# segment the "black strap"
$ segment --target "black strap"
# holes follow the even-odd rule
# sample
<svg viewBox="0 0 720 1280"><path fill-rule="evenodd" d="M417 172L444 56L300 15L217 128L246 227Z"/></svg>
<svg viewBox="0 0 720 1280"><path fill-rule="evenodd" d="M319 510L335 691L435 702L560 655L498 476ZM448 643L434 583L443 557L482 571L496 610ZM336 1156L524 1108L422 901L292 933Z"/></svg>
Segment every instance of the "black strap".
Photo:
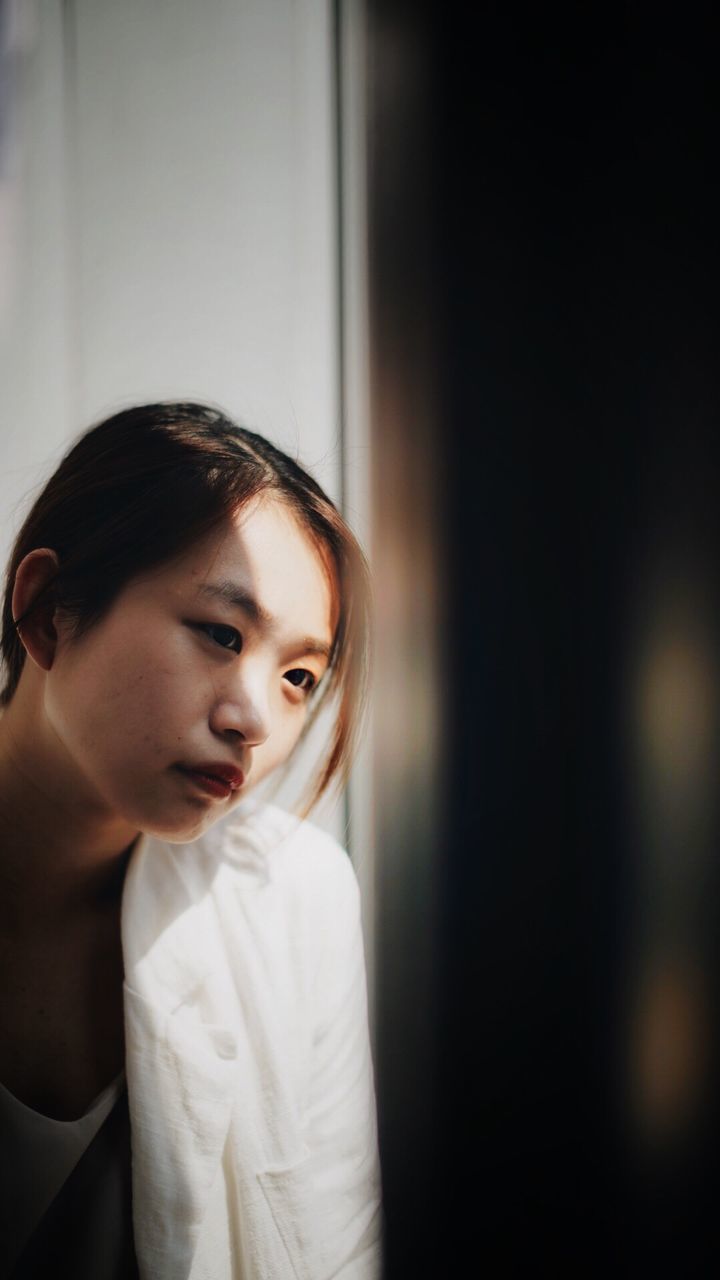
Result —
<svg viewBox="0 0 720 1280"><path fill-rule="evenodd" d="M71 1277L75 1280L139 1280L132 1225L130 1127L127 1092L125 1087L102 1125L42 1218L23 1250L11 1274L11 1280L45 1280L49 1277Z"/></svg>

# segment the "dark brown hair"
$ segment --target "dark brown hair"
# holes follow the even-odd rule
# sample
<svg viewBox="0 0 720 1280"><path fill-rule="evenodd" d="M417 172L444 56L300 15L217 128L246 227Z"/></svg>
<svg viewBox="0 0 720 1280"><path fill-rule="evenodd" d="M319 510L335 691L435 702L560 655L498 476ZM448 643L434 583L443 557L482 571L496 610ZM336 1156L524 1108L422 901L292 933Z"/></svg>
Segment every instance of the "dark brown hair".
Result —
<svg viewBox="0 0 720 1280"><path fill-rule="evenodd" d="M119 412L84 433L70 449L34 503L16 539L7 570L0 644L5 671L0 707L11 702L26 658L10 604L18 565L32 549L52 547L60 558L58 570L31 608L48 592L73 622L76 637L98 622L130 579L175 558L261 492L272 491L288 505L315 542L331 573L338 617L329 668L313 701L304 734L327 699L334 696L338 710L329 747L302 811L306 813L332 783L345 780L355 743L366 688L369 596L367 565L356 540L330 499L300 465L261 436L243 428L212 407L187 401L144 405Z"/></svg>

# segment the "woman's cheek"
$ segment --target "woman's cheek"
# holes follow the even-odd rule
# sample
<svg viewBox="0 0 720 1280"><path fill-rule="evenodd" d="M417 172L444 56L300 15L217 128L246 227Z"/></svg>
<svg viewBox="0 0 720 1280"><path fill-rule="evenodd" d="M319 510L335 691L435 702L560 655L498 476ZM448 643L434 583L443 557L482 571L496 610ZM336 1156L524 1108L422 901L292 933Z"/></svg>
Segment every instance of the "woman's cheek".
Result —
<svg viewBox="0 0 720 1280"><path fill-rule="evenodd" d="M305 716L301 714L301 709L293 707L291 711L296 714L287 715L273 745L269 740L266 745L271 748L272 759L268 760L268 768L272 769L285 763L291 756L299 740L305 720Z"/></svg>

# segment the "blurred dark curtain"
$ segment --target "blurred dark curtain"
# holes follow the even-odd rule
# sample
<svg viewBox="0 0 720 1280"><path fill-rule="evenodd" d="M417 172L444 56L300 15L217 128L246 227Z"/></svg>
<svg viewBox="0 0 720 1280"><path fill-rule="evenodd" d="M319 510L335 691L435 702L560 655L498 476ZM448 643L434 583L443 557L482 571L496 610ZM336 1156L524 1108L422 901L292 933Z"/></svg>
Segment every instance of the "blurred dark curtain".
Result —
<svg viewBox="0 0 720 1280"><path fill-rule="evenodd" d="M386 1214L386 1277L519 1274L537 1266L555 1275L643 1275L673 1266L685 1276L710 1274L720 1259L713 1185L717 1170L718 700L719 473L716 440L720 423L717 42L710 11L631 4L434 6L370 0L367 7L371 341L379 609L396 623L382 627L377 667L407 681L378 711L379 1091ZM414 715L430 687L436 696L435 720Z"/></svg>

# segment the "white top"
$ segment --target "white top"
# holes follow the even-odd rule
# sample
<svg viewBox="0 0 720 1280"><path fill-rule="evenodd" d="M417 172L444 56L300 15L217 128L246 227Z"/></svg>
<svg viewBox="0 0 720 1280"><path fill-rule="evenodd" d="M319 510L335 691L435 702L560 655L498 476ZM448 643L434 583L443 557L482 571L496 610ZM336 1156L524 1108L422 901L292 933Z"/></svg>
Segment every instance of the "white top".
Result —
<svg viewBox="0 0 720 1280"><path fill-rule="evenodd" d="M76 1120L64 1121L49 1117L24 1104L0 1083L0 1150L2 1193L0 1208L0 1229L2 1236L2 1258L0 1262L0 1275L8 1274L35 1228L96 1134L118 1098L124 1083L124 1069L95 1099L86 1113Z"/></svg>
<svg viewBox="0 0 720 1280"><path fill-rule="evenodd" d="M146 835L133 850L124 886L121 919L125 975L125 1052L131 1132L134 1239L141 1280L284 1280L378 1280L380 1215L375 1116L358 885L349 857L325 831L248 797L230 816L190 844L172 845Z"/></svg>

